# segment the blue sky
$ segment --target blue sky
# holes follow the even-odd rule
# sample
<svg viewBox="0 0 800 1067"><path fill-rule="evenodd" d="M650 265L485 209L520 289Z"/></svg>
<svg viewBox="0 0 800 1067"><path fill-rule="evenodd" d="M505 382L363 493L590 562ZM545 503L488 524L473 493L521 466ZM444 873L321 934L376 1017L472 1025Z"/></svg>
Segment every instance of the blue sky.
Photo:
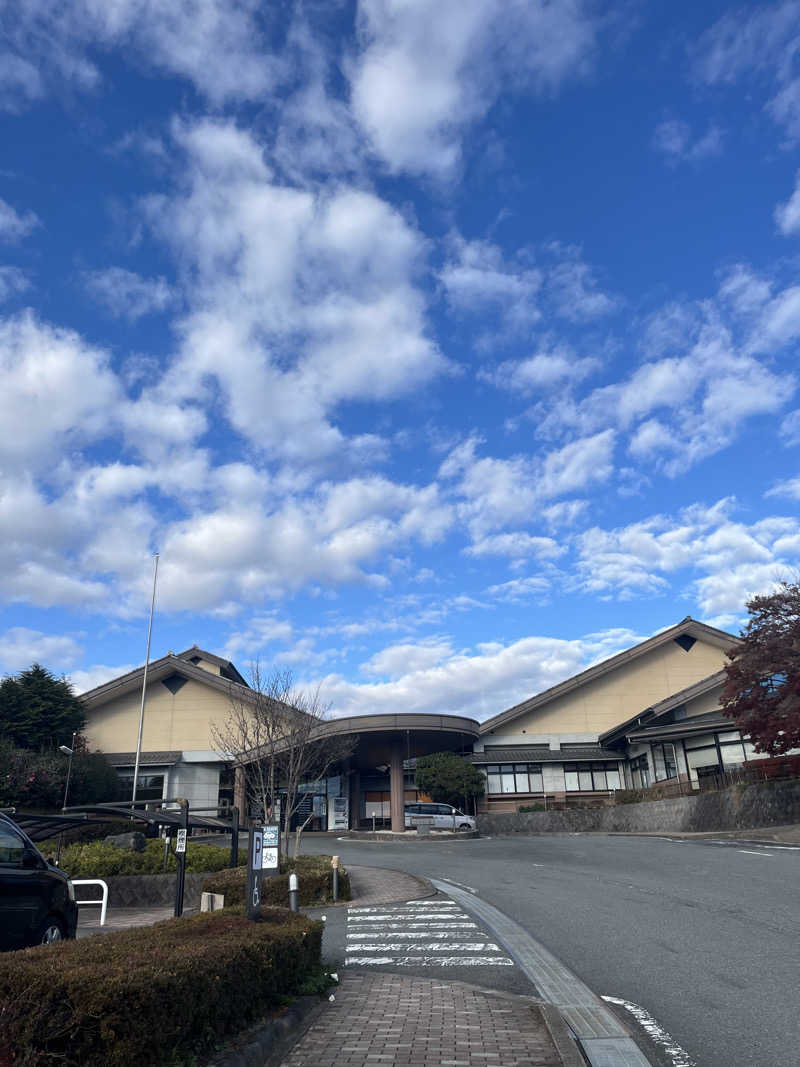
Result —
<svg viewBox="0 0 800 1067"><path fill-rule="evenodd" d="M737 632L749 596L797 573L800 560L798 346L800 335L800 68L795 60L800 4L594 4L580 0L364 0L351 4L127 0L30 0L6 20L0 46L0 508L0 671L16 671L37 659L85 689L143 661L153 553L161 553L153 655L197 643L238 663L291 667L301 684L319 684L336 714L410 710L455 711L484 718L689 615Z"/></svg>

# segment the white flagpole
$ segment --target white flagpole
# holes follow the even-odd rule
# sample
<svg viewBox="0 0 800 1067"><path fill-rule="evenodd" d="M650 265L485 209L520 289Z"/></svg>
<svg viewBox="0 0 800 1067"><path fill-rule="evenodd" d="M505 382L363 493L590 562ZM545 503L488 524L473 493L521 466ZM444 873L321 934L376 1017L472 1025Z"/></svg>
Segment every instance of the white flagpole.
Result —
<svg viewBox="0 0 800 1067"><path fill-rule="evenodd" d="M146 655L143 676L140 717L139 722L132 792L132 806L135 805L141 751L146 698L146 689L150 652L151 638L156 590L156 584L159 558L159 554L155 554L154 561L153 583L150 614L147 637Z"/></svg>

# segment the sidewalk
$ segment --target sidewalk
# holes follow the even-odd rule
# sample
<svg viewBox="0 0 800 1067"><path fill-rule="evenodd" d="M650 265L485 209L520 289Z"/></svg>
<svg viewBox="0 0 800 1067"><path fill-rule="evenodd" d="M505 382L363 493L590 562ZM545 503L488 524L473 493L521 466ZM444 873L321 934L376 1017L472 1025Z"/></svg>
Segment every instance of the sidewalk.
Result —
<svg viewBox="0 0 800 1067"><path fill-rule="evenodd" d="M329 1003L282 1063L286 1067L479 1067L561 1067L564 1062L552 1040L539 1006L528 998L492 992L465 985L397 974L360 972L343 975L333 1003Z"/></svg>

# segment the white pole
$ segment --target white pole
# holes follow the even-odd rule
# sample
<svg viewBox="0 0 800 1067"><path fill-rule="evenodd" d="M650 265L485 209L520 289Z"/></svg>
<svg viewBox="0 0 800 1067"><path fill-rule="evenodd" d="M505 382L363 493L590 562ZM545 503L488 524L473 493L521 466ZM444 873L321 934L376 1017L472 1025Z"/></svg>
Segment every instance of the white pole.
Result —
<svg viewBox="0 0 800 1067"><path fill-rule="evenodd" d="M152 596L147 638L146 655L143 676L141 704L132 791L132 806L135 805L142 741L146 698L146 689L150 652L151 638L156 590L156 585L159 555L155 553L154 560L154 566Z"/></svg>

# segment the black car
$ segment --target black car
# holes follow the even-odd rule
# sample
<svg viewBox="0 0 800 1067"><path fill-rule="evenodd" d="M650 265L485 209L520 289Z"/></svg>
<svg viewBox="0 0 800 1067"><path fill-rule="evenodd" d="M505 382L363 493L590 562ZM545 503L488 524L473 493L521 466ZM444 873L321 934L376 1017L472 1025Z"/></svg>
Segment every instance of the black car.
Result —
<svg viewBox="0 0 800 1067"><path fill-rule="evenodd" d="M72 884L66 874L47 862L24 832L7 816L0 814L0 949L15 949L37 944L44 944L75 937L78 913Z"/></svg>

